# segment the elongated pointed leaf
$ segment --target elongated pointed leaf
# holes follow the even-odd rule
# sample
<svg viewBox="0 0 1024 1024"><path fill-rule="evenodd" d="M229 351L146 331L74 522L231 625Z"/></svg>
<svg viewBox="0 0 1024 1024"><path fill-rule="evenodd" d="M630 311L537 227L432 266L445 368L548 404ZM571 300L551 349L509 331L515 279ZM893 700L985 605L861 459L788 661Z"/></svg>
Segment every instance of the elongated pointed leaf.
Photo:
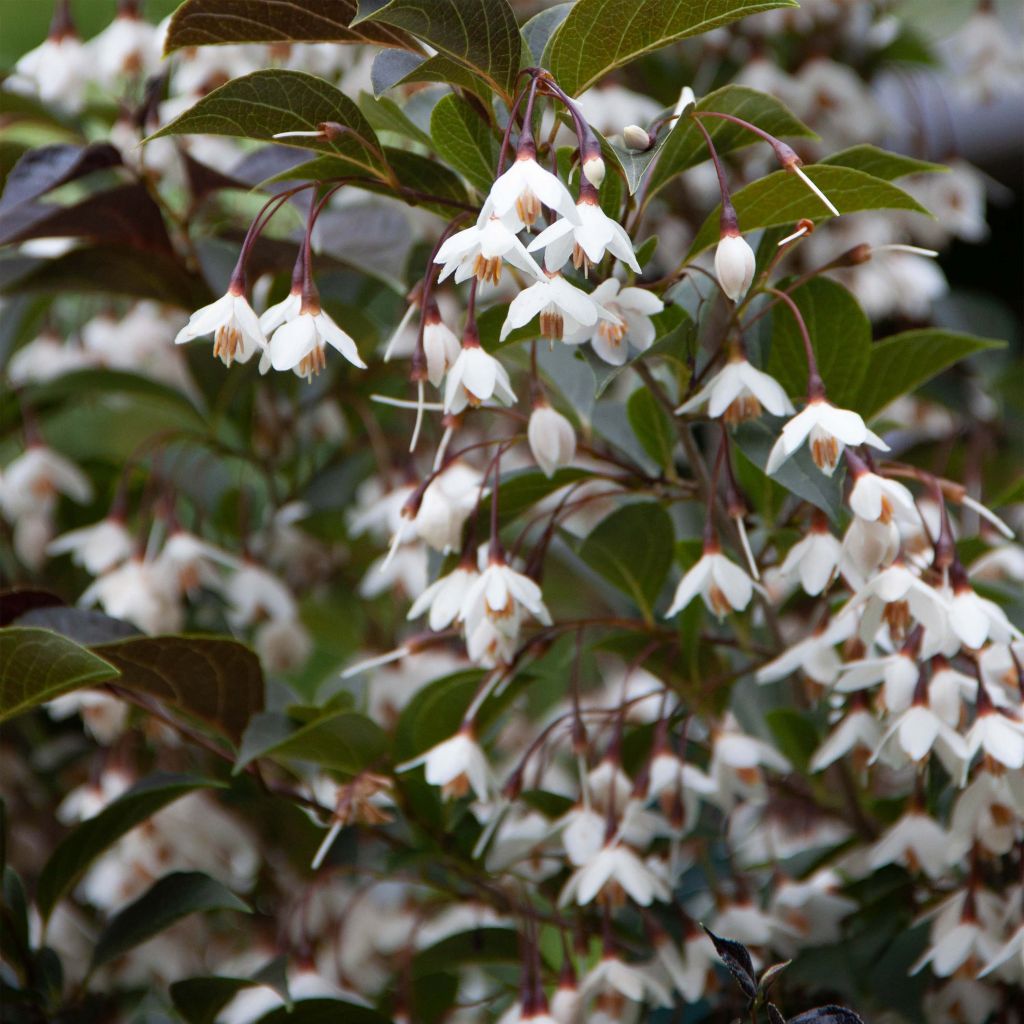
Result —
<svg viewBox="0 0 1024 1024"><path fill-rule="evenodd" d="M0 215L42 196L61 185L96 171L121 165L121 156L118 150L108 143L94 143L86 146L63 144L43 146L30 150L22 156L8 174L0 202Z"/></svg>
<svg viewBox="0 0 1024 1024"><path fill-rule="evenodd" d="M165 45L165 54L184 47L216 44L258 42L315 42L364 43L420 51L420 45L405 33L385 24L367 24L353 27L351 23L356 14L356 0L302 0L301 4L290 0L186 0L174 13L169 25Z"/></svg>
<svg viewBox="0 0 1024 1024"><path fill-rule="evenodd" d="M508 100L521 64L522 41L515 15L506 0L360 0L356 27L366 23L385 24L401 29L422 40L442 54L467 67Z"/></svg>
<svg viewBox="0 0 1024 1024"><path fill-rule="evenodd" d="M283 1006L260 1017L256 1024L343 1024L391 1024L391 1019L372 1009L341 999L321 998L296 1001L293 1007Z"/></svg>
<svg viewBox="0 0 1024 1024"><path fill-rule="evenodd" d="M702 0L698 2L681 2L677 0L578 0L547 45L542 62L554 75L563 89L573 95L583 92L609 72L645 54L684 38L705 32L745 16L780 7L797 6L795 0Z"/></svg>
<svg viewBox="0 0 1024 1024"><path fill-rule="evenodd" d="M453 94L443 97L434 108L431 118L431 134L438 153L476 188L485 193L495 179L499 146L491 127L483 116L465 100Z"/></svg>
<svg viewBox="0 0 1024 1024"><path fill-rule="evenodd" d="M198 789L214 787L221 784L193 776L158 774L141 781L94 817L80 824L60 842L43 868L36 890L36 903L42 916L47 918L57 903L72 887L95 859L122 836L164 807L183 796Z"/></svg>
<svg viewBox="0 0 1024 1024"><path fill-rule="evenodd" d="M156 882L140 897L117 914L108 924L100 936L93 951L92 966L96 968L129 951L183 918L193 913L215 910L229 910L249 913L252 909L220 882L201 872L176 872L165 876Z"/></svg>
<svg viewBox="0 0 1024 1024"><path fill-rule="evenodd" d="M291 131L315 131L322 122L334 122L351 130L334 141L315 138L296 138L280 140L286 144L330 154L357 168L379 177L386 172L373 129L355 103L324 80L302 72L273 69L260 71L232 80L199 100L195 105L155 133L152 138L189 134L212 134L271 141L275 134Z"/></svg>
<svg viewBox="0 0 1024 1024"><path fill-rule="evenodd" d="M732 199L737 212L740 227L743 232L795 223L804 218L818 222L830 218L831 214L825 206L795 174L780 170L756 181L734 193ZM841 214L873 209L902 209L925 214L929 213L912 196L893 184L856 169L819 163L805 167L804 171L835 205ZM689 249L690 258L718 242L720 212L717 206L705 221Z"/></svg>
<svg viewBox="0 0 1024 1024"><path fill-rule="evenodd" d="M852 1010L835 1005L827 1005L803 1012L789 1019L788 1024L863 1024L862 1018Z"/></svg>
<svg viewBox="0 0 1024 1024"><path fill-rule="evenodd" d="M705 932L711 940L718 954L744 994L752 1000L757 994L757 985L755 973L750 955L745 946L736 941L720 937L704 927Z"/></svg>
<svg viewBox="0 0 1024 1024"><path fill-rule="evenodd" d="M868 367L857 393L855 408L864 416L873 416L898 397L917 388L955 363L977 352L1005 347L1006 342L938 329L925 328L905 332L885 339L871 347Z"/></svg>
<svg viewBox="0 0 1024 1024"><path fill-rule="evenodd" d="M946 166L887 151L869 144L861 144L831 154L822 160L821 164L849 167L887 181L891 181L910 174L945 172L949 170Z"/></svg>
<svg viewBox="0 0 1024 1024"><path fill-rule="evenodd" d="M78 688L98 685L117 678L119 672L115 666L69 639L47 629L16 627L0 629L0 720L22 713L46 701Z"/></svg>

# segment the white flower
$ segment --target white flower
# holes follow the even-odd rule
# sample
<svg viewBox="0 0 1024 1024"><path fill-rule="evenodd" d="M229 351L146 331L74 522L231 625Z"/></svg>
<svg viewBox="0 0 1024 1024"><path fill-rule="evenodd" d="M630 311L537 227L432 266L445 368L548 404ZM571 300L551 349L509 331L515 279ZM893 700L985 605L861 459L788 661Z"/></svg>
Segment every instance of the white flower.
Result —
<svg viewBox="0 0 1024 1024"><path fill-rule="evenodd" d="M760 416L763 408L774 416L791 415L796 411L781 385L770 375L753 367L741 353L737 351L730 355L729 361L689 399L676 410L677 415L692 412L707 402L707 415L712 418L722 417L726 423L734 424Z"/></svg>
<svg viewBox="0 0 1024 1024"><path fill-rule="evenodd" d="M214 333L214 356L220 358L229 367L233 361L246 363L256 351L264 349L267 343L258 318L245 296L243 287L233 282L227 293L213 303L200 309L192 314L187 324L180 330L175 339L175 344L182 344L204 335Z"/></svg>
<svg viewBox="0 0 1024 1024"><path fill-rule="evenodd" d="M135 557L96 579L78 600L84 608L98 603L108 615L132 623L148 634L176 632L182 627L183 614L179 603L176 582L161 564Z"/></svg>
<svg viewBox="0 0 1024 1024"><path fill-rule="evenodd" d="M856 707L842 718L839 724L818 748L811 759L809 765L811 772L819 772L854 750L869 752L876 750L881 738L881 732L874 715L866 707Z"/></svg>
<svg viewBox="0 0 1024 1024"><path fill-rule="evenodd" d="M950 977L966 964L973 964L973 975L981 964L986 964L995 957L999 944L982 927L977 921L965 918L938 938L933 935L933 943L908 971L910 975L916 974L926 966L930 966L933 974L938 977Z"/></svg>
<svg viewBox="0 0 1024 1024"><path fill-rule="evenodd" d="M302 310L302 294L301 287L293 287L288 296L283 300L267 308L259 318L260 327L266 337L270 336L281 326L297 318Z"/></svg>
<svg viewBox="0 0 1024 1024"><path fill-rule="evenodd" d="M934 746L943 757L943 764L959 764L967 759L967 748L962 737L921 700L914 703L895 720L887 731L873 757L872 762L878 758L894 737L901 749L912 762L919 763L929 756Z"/></svg>
<svg viewBox="0 0 1024 1024"><path fill-rule="evenodd" d="M895 627L897 632L906 626L908 615L935 636L944 636L950 610L940 593L919 578L902 561L898 560L871 578L845 606L851 611L863 604L868 604L867 616L881 611L886 616L891 628Z"/></svg>
<svg viewBox="0 0 1024 1024"><path fill-rule="evenodd" d="M603 282L591 293L590 298L611 315L611 319L600 316L592 332L580 331L578 335L565 337L566 342L576 343L586 340L587 333L594 352L599 358L612 365L621 365L625 363L630 346L641 351L646 350L654 340L657 331L650 318L664 309L664 302L650 291L639 287L622 287L618 279L610 278Z"/></svg>
<svg viewBox="0 0 1024 1024"><path fill-rule="evenodd" d="M423 324L423 348L426 361L428 378L435 387L439 387L446 373L456 362L461 351L461 345L459 339L443 321L437 308L427 311Z"/></svg>
<svg viewBox="0 0 1024 1024"><path fill-rule="evenodd" d="M486 206L477 223L450 236L441 246L433 262L443 264L437 281L442 282L454 273L456 284L475 276L480 283L487 281L496 285L501 278L502 259L535 278L541 277L541 270L511 227L499 216L488 213Z"/></svg>
<svg viewBox="0 0 1024 1024"><path fill-rule="evenodd" d="M429 610L428 619L429 628L435 632L443 630L457 620L468 590L479 576L473 565L459 565L451 572L435 581L414 602L407 615L409 621L415 620Z"/></svg>
<svg viewBox="0 0 1024 1024"><path fill-rule="evenodd" d="M499 621L518 615L520 610L527 612L543 625L550 625L552 620L543 601L541 589L532 579L514 570L499 557L492 557L490 563L466 591L461 608L461 618L467 622L476 622L482 614L493 621Z"/></svg>
<svg viewBox="0 0 1024 1024"><path fill-rule="evenodd" d="M458 414L469 405L476 407L492 398L506 405L513 405L516 401L507 372L500 362L488 353L474 339L468 343L464 340L462 348L447 376L444 398L444 412Z"/></svg>
<svg viewBox="0 0 1024 1024"><path fill-rule="evenodd" d="M672 603L665 617L670 618L684 609L699 593L709 611L721 619L734 610L743 611L751 600L754 584L745 571L727 558L716 548L706 548L700 559L685 575L678 586Z"/></svg>
<svg viewBox="0 0 1024 1024"><path fill-rule="evenodd" d="M515 329L525 326L539 314L540 318L540 331L543 337L558 340L578 334L582 328L595 326L599 319L611 322L617 321L614 315L598 304L593 297L569 282L559 273L550 273L519 293L511 302L500 336L502 341Z"/></svg>
<svg viewBox="0 0 1024 1024"><path fill-rule="evenodd" d="M807 535L790 549L781 566L782 575L789 577L798 576L805 592L812 596L821 595L837 568L841 552L841 543L830 531L825 519L816 519Z"/></svg>
<svg viewBox="0 0 1024 1024"><path fill-rule="evenodd" d="M577 204L578 224L565 217L556 221L540 233L527 248L529 253L545 248L544 263L548 272L560 270L571 257L574 266L587 272L591 266L600 262L608 252L630 267L638 275L641 271L629 236L621 225L603 212L596 197L581 198Z"/></svg>
<svg viewBox="0 0 1024 1024"><path fill-rule="evenodd" d="M688 1003L696 1003L702 998L708 985L709 978L713 977L716 965L720 962L710 940L703 931L691 931L685 939L681 956L670 937L660 932L654 940L654 949L658 962L668 975L676 989Z"/></svg>
<svg viewBox="0 0 1024 1024"><path fill-rule="evenodd" d="M342 354L347 361L359 368L365 369L366 365L359 355L355 341L335 323L331 317L319 307L319 303L311 301L307 298L304 302L302 312L296 317L277 328L267 348L267 355L273 368L278 371L293 370L298 376L308 378L319 373L326 363L325 345L329 344Z"/></svg>
<svg viewBox="0 0 1024 1024"><path fill-rule="evenodd" d="M501 219L514 212L523 226L531 226L539 216L541 203L576 224L579 220L579 214L567 189L555 175L541 167L533 156L526 152L521 152L513 163L492 185L484 207L484 213L492 211Z"/></svg>
<svg viewBox="0 0 1024 1024"><path fill-rule="evenodd" d="M891 563L900 549L900 530L895 522L870 521L854 516L843 539L840 561L840 569L843 576L853 589L860 590L878 569Z"/></svg>
<svg viewBox="0 0 1024 1024"><path fill-rule="evenodd" d="M741 234L726 234L721 237L714 256L715 273L723 292L735 303L745 295L751 284L755 270L755 254Z"/></svg>
<svg viewBox="0 0 1024 1024"><path fill-rule="evenodd" d="M44 332L13 353L7 365L6 372L11 383L15 385L45 382L86 367L96 362L90 353L78 345L64 341L52 334Z"/></svg>
<svg viewBox="0 0 1024 1024"><path fill-rule="evenodd" d="M966 737L966 750L964 760L968 762L980 751L994 761L1014 770L1024 767L1024 724L987 704L979 707L978 714Z"/></svg>
<svg viewBox="0 0 1024 1024"><path fill-rule="evenodd" d="M920 521L912 494L905 486L897 481L887 479L871 472L863 472L856 475L849 496L849 506L856 516L871 522L880 520L884 523L895 517L906 522L915 523Z"/></svg>
<svg viewBox="0 0 1024 1024"><path fill-rule="evenodd" d="M883 451L889 451L889 446L866 426L863 420L856 412L836 407L822 398L815 398L798 414L787 422L769 455L765 472L772 475L806 441L817 466L828 476L832 475L845 445L869 444Z"/></svg>
<svg viewBox="0 0 1024 1024"><path fill-rule="evenodd" d="M441 787L445 799L462 797L472 791L478 800L486 802L493 796L495 786L491 771L483 751L477 743L470 727L464 726L458 733L415 758L396 767L396 771L403 772L423 764L427 783Z"/></svg>
<svg viewBox="0 0 1024 1024"><path fill-rule="evenodd" d="M10 523L52 509L58 494L63 494L80 504L85 504L92 499L93 490L90 481L77 466L54 450L40 443L32 443L4 468L0 484L0 510Z"/></svg>
<svg viewBox="0 0 1024 1024"><path fill-rule="evenodd" d="M85 83L89 72L87 51L73 29L50 36L38 46L23 55L17 62L10 82L19 92L35 94L44 104L57 104L74 112L80 110L83 104Z"/></svg>
<svg viewBox="0 0 1024 1024"><path fill-rule="evenodd" d="M949 627L963 645L976 650L982 647L988 639L998 644L1022 639L1022 634L1008 619L1004 611L992 601L977 594L963 576L954 582L953 594L950 602L948 619Z"/></svg>
<svg viewBox="0 0 1024 1024"><path fill-rule="evenodd" d="M582 905L588 904L600 894L603 900L613 905L621 902L624 893L640 906L649 906L655 899L666 902L671 898L665 885L630 848L620 844L606 844L592 860L577 869L567 882L559 898L559 905L564 906L572 902Z"/></svg>
<svg viewBox="0 0 1024 1024"><path fill-rule="evenodd" d="M547 477L552 477L557 469L569 465L575 456L576 446L576 434L569 420L545 402L535 406L528 424L527 436L531 452L538 465Z"/></svg>
<svg viewBox="0 0 1024 1024"><path fill-rule="evenodd" d="M92 576L100 575L130 556L133 549L133 540L122 519L117 517L109 517L93 525L70 531L56 538L47 545L47 553L53 556L70 553L73 562L83 567Z"/></svg>
<svg viewBox="0 0 1024 1024"><path fill-rule="evenodd" d="M90 70L108 89L116 86L120 80L126 77L146 77L154 70L160 59L160 48L157 28L139 16L135 11L121 10L110 24L86 44L90 63Z"/></svg>
<svg viewBox="0 0 1024 1024"><path fill-rule="evenodd" d="M481 477L479 472L460 460L455 460L435 476L423 492L413 523L416 535L436 550L446 553L460 546L463 526L468 517L476 507L481 496Z"/></svg>
<svg viewBox="0 0 1024 1024"><path fill-rule="evenodd" d="M873 871L891 863L901 863L911 871L922 870L929 878L936 879L943 874L946 864L946 849L949 839L948 834L936 821L920 810L910 809L870 848L868 864Z"/></svg>
<svg viewBox="0 0 1024 1024"><path fill-rule="evenodd" d="M589 972L581 984L581 990L585 998L611 991L635 1003L640 1003L646 1000L663 1007L672 1006L672 998L670 993L652 971L625 963L612 953L605 953L598 965ZM598 1019L596 1014L587 1019L593 1022ZM617 1018L607 1017L609 1022Z"/></svg>
<svg viewBox="0 0 1024 1024"><path fill-rule="evenodd" d="M298 611L295 599L288 587L274 574L254 562L245 562L223 585L223 595L228 604L227 617L233 627L239 629L256 623L264 619L293 620L297 618Z"/></svg>
<svg viewBox="0 0 1024 1024"><path fill-rule="evenodd" d="M308 659L313 647L313 641L305 627L296 619L269 619L258 626L254 638L254 645L264 669L269 672L278 673L290 672L302 667Z"/></svg>

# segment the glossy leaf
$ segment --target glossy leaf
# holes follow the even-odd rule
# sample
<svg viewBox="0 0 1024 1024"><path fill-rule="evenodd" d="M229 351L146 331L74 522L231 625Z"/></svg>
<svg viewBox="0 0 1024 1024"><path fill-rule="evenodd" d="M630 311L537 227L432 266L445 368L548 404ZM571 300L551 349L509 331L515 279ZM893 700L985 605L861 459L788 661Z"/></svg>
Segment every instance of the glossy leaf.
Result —
<svg viewBox="0 0 1024 1024"><path fill-rule="evenodd" d="M887 181L891 181L910 174L944 172L949 171L946 166L887 151L869 144L859 144L829 155L822 160L822 164L848 167Z"/></svg>
<svg viewBox="0 0 1024 1024"><path fill-rule="evenodd" d="M438 153L482 193L486 193L495 179L499 147L491 127L480 113L464 99L453 94L441 98L434 108L431 118L431 134Z"/></svg>
<svg viewBox="0 0 1024 1024"><path fill-rule="evenodd" d="M741 230L746 232L793 223L804 218L817 222L830 218L831 214L824 205L795 174L780 169L738 190L732 197ZM895 185L855 169L825 164L814 164L803 168L808 177L820 188L843 214L872 209L901 209L926 214L926 210L910 195ZM690 259L719 240L719 207L706 218L689 251Z"/></svg>
<svg viewBox="0 0 1024 1024"><path fill-rule="evenodd" d="M846 288L832 280L818 277L790 292L805 321L822 377L826 385L829 400L842 407L850 407L856 401L872 355L871 325L855 298ZM806 396L808 375L805 350L797 323L790 310L780 302L772 308L771 348L766 371L777 379L795 402Z"/></svg>
<svg viewBox="0 0 1024 1024"><path fill-rule="evenodd" d="M803 1012L789 1019L788 1024L863 1024L862 1018L852 1010L834 1005L827 1005Z"/></svg>
<svg viewBox="0 0 1024 1024"><path fill-rule="evenodd" d="M865 416L873 416L898 397L917 388L955 363L977 352L1005 347L1005 342L966 334L932 328L925 328L894 335L874 345L871 349L867 371L858 390L855 408Z"/></svg>
<svg viewBox="0 0 1024 1024"><path fill-rule="evenodd" d="M173 708L205 721L234 742L239 742L251 717L263 708L264 683L259 661L255 654L242 644L229 639L193 636L138 637L97 646L94 651L121 671L119 686L154 697Z"/></svg>
<svg viewBox="0 0 1024 1024"><path fill-rule="evenodd" d="M649 620L653 620L653 607L665 581L673 556L674 530L667 512L661 506L651 502L629 504L606 517L584 540L579 553L584 561L620 590L631 598Z"/></svg>
<svg viewBox="0 0 1024 1024"><path fill-rule="evenodd" d="M705 932L711 940L718 954L744 994L751 1000L757 996L757 983L753 965L750 955L745 946L736 941L720 937L704 927Z"/></svg>
<svg viewBox="0 0 1024 1024"><path fill-rule="evenodd" d="M250 912L250 907L220 882L201 872L174 872L159 879L140 897L115 915L105 927L93 950L92 967L96 968L126 953L188 915L199 912L218 910Z"/></svg>
<svg viewBox="0 0 1024 1024"><path fill-rule="evenodd" d="M391 1024L391 1019L372 1009L342 999L317 998L296 1001L292 1007L283 1006L260 1017L255 1024L342 1024Z"/></svg>
<svg viewBox="0 0 1024 1024"><path fill-rule="evenodd" d="M531 55L532 61L539 65L548 43L554 33L570 13L573 6L573 0L568 2L561 2L541 10L524 24L521 29L522 35Z"/></svg>
<svg viewBox="0 0 1024 1024"><path fill-rule="evenodd" d="M454 734L460 726L462 718L478 687L483 675L481 670L469 669L435 680L416 694L402 712L395 734L396 759L407 759L424 752Z"/></svg>
<svg viewBox="0 0 1024 1024"><path fill-rule="evenodd" d="M188 134L221 135L271 141L276 133L291 131L315 131L322 122L335 122L351 130L336 140L309 138L281 140L285 144L329 154L350 165L380 177L385 171L375 133L355 103L326 81L302 72L275 69L256 72L230 81L202 98L195 105L155 133L151 138Z"/></svg>
<svg viewBox="0 0 1024 1024"><path fill-rule="evenodd" d="M235 767L236 773L257 758L270 756L277 759L311 762L330 770L353 775L380 759L387 747L387 740L381 728L365 715L348 711L335 714L328 714L303 724L277 713L264 713L254 717L245 732Z"/></svg>
<svg viewBox="0 0 1024 1024"><path fill-rule="evenodd" d="M681 3L677 0L578 0L549 42L541 62L569 94L576 95L593 85L609 72L645 54L684 38L700 34L748 15L781 7L796 6L795 0L704 0L700 3Z"/></svg>
<svg viewBox="0 0 1024 1024"><path fill-rule="evenodd" d="M97 815L81 823L60 842L44 866L37 885L35 901L42 916L47 918L57 903L72 887L95 859L126 833L149 818L162 808L187 794L202 788L209 788L220 784L192 776L157 774L144 779L106 807Z"/></svg>
<svg viewBox="0 0 1024 1024"><path fill-rule="evenodd" d="M712 111L729 114L743 119L777 137L807 137L815 134L774 97L743 86L727 85L701 98L696 105L696 111ZM679 173L710 159L703 135L690 117L680 118L654 149L658 159L649 176L647 196L653 195ZM746 129L722 118L704 117L701 123L710 136L720 156L751 145L766 145L758 136ZM633 161L641 162L650 154L640 154Z"/></svg>
<svg viewBox="0 0 1024 1024"><path fill-rule="evenodd" d="M0 630L0 721L26 711L44 702L76 689L97 685L116 679L119 673L114 665L65 637L46 629L14 626Z"/></svg>
<svg viewBox="0 0 1024 1024"><path fill-rule="evenodd" d="M514 12L505 0L360 0L358 17L353 24L357 26L370 22L399 28L424 41L443 55L469 68L505 98L510 99L514 81L521 64L522 41Z"/></svg>
<svg viewBox="0 0 1024 1024"><path fill-rule="evenodd" d="M291 0L185 0L170 19L165 45L165 54L184 47L215 44L261 42L315 42L364 43L419 51L420 45L404 32L384 24L351 25L357 9L356 0L303 0L300 5Z"/></svg>
<svg viewBox="0 0 1024 1024"><path fill-rule="evenodd" d="M663 469L671 464L673 452L677 440L674 428L665 411L646 387L640 387L630 397L627 404L627 413L630 425L644 449L659 468Z"/></svg>
<svg viewBox="0 0 1024 1024"><path fill-rule="evenodd" d="M428 148L432 145L430 136L411 121L402 108L393 100L387 97L374 98L370 93L362 92L359 98L358 104L361 111L376 131L387 131L402 135Z"/></svg>
<svg viewBox="0 0 1024 1024"><path fill-rule="evenodd" d="M93 143L86 146L59 144L38 147L25 153L11 170L6 180L3 193L0 197L0 217L24 204L37 199L56 188L98 170L119 166L121 162L120 152L108 143Z"/></svg>
<svg viewBox="0 0 1024 1024"><path fill-rule="evenodd" d="M490 102L493 92L487 83L466 66L442 54L435 54L427 59L417 54L394 50L383 50L375 56L371 70L371 83L374 95L379 98L388 90L398 85L418 83L444 83L463 89L477 96L484 102Z"/></svg>

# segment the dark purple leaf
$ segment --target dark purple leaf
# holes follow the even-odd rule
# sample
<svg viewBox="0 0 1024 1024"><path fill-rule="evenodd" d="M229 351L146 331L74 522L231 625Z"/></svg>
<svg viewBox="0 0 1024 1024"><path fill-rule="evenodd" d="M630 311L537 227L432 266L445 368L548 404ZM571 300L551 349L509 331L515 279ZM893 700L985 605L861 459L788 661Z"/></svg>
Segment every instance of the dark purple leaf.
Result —
<svg viewBox="0 0 1024 1024"><path fill-rule="evenodd" d="M38 606L21 614L16 621L18 626L45 628L58 633L80 644L89 645L104 643L140 635L140 631L135 626L97 611L64 606L48 607Z"/></svg>
<svg viewBox="0 0 1024 1024"><path fill-rule="evenodd" d="M48 591L31 588L14 588L0 593L0 627L7 626L24 615L38 609L52 608L63 604L62 598Z"/></svg>
<svg viewBox="0 0 1024 1024"><path fill-rule="evenodd" d="M721 938L702 925L703 929L711 940L717 952L743 992L749 999L754 999L757 994L757 983L751 957L745 946L737 941Z"/></svg>
<svg viewBox="0 0 1024 1024"><path fill-rule="evenodd" d="M769 1002L766 1007L769 1020L769 1024L786 1024L784 1016L774 1004Z"/></svg>
<svg viewBox="0 0 1024 1024"><path fill-rule="evenodd" d="M789 1019L788 1024L864 1024L863 1020L852 1010L835 1005L827 1005L806 1011Z"/></svg>
<svg viewBox="0 0 1024 1024"><path fill-rule="evenodd" d="M61 185L98 170L118 166L122 163L120 152L108 143L95 143L84 147L68 144L44 146L27 152L10 171L0 203L0 214L18 205L34 200Z"/></svg>

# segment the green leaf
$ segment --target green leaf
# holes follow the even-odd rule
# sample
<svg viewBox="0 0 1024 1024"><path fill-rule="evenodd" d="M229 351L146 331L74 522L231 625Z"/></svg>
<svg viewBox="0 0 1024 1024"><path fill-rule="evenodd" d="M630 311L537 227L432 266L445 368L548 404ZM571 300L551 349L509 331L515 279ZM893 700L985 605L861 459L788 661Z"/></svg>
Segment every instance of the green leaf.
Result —
<svg viewBox="0 0 1024 1024"><path fill-rule="evenodd" d="M356 104L324 80L301 72L273 69L260 71L232 80L200 99L195 105L155 133L150 138L187 134L209 134L272 141L275 134L290 131L315 131L322 122L335 122L352 130L334 141L318 138L280 139L282 144L324 152L377 177L386 176L386 167L379 153L379 144L372 128Z"/></svg>
<svg viewBox="0 0 1024 1024"><path fill-rule="evenodd" d="M859 388L854 407L865 417L873 416L898 397L917 388L958 361L978 352L1005 347L1006 342L933 328L925 328L905 332L885 339L872 347L867 371Z"/></svg>
<svg viewBox="0 0 1024 1024"><path fill-rule="evenodd" d="M558 469L550 478L538 469L527 469L503 472L499 488L499 515L501 528L512 522L543 499L561 488L584 479L587 475L584 471L569 467ZM489 514L491 500L488 496L481 505L480 514L481 520L485 522Z"/></svg>
<svg viewBox="0 0 1024 1024"><path fill-rule="evenodd" d="M255 759L268 756L287 761L292 760L312 762L328 769L353 776L380 758L387 749L387 739L380 726L364 715L349 710L335 714L329 714L305 723L299 723L282 714L265 713L254 716L243 737L234 771L238 772Z"/></svg>
<svg viewBox="0 0 1024 1024"><path fill-rule="evenodd" d="M505 0L359 0L359 14L353 25L361 25L369 21L387 24L405 31L427 43L441 54L467 67L486 82L506 100L510 100L516 76L521 66L522 41L514 12Z"/></svg>
<svg viewBox="0 0 1024 1024"><path fill-rule="evenodd" d="M806 770L808 764L818 746L820 739L813 723L808 715L794 709L782 707L765 712L765 720L780 750L791 762L802 770Z"/></svg>
<svg viewBox="0 0 1024 1024"><path fill-rule="evenodd" d="M465 90L477 96L483 101L489 103L494 95L488 84L464 65L440 53L427 58L415 54L394 50L384 50L377 54L371 69L371 83L374 95L379 97L388 90L398 85L427 82L448 84Z"/></svg>
<svg viewBox="0 0 1024 1024"><path fill-rule="evenodd" d="M572 95L577 95L593 85L607 73L632 61L638 57L684 38L706 32L747 15L781 7L797 6L795 0L706 0L682 3L677 0L578 0L550 40L541 62L555 77L563 89Z"/></svg>
<svg viewBox="0 0 1024 1024"><path fill-rule="evenodd" d="M251 912L251 908L220 882L201 872L174 872L159 879L143 895L119 912L107 925L101 934L93 951L92 965L94 969L122 955L192 913L219 910Z"/></svg>
<svg viewBox="0 0 1024 1024"><path fill-rule="evenodd" d="M391 1024L391 1019L372 1009L340 999L318 998L296 1001L291 1009L283 1006L259 1018L256 1024L343 1024Z"/></svg>
<svg viewBox="0 0 1024 1024"><path fill-rule="evenodd" d="M579 553L583 560L611 583L630 597L641 610L648 621L653 621L653 606L662 588L673 557L674 530L667 512L660 506L650 501L625 506L604 519L583 542Z"/></svg>
<svg viewBox="0 0 1024 1024"><path fill-rule="evenodd" d="M777 137L813 137L814 133L790 112L787 107L771 96L743 86L728 85L703 97L696 105L696 111L712 111L730 114L743 119ZM655 155L659 158L650 173L646 196L652 196L679 173L710 159L705 141L698 127L689 116L677 120L672 128L649 153L632 155L633 164L648 166ZM711 137L720 156L754 144L765 144L758 136L746 129L722 118L705 117L700 121Z"/></svg>
<svg viewBox="0 0 1024 1024"><path fill-rule="evenodd" d="M944 172L949 171L946 166L887 151L869 144L860 144L829 155L822 160L822 164L848 167L887 181L891 181L909 174Z"/></svg>
<svg viewBox="0 0 1024 1024"><path fill-rule="evenodd" d="M60 899L77 881L94 860L122 836L167 805L197 789L215 787L221 784L193 776L158 774L142 780L95 816L80 824L60 842L44 866L36 888L36 904L45 919Z"/></svg>
<svg viewBox="0 0 1024 1024"><path fill-rule="evenodd" d="M413 960L412 971L414 976L421 976L443 971L457 964L518 963L520 956L519 940L515 931L509 928L485 927L448 936L418 953Z"/></svg>
<svg viewBox="0 0 1024 1024"><path fill-rule="evenodd" d="M534 63L540 64L547 45L553 34L571 12L574 3L570 0L541 10L522 26L521 32Z"/></svg>
<svg viewBox="0 0 1024 1024"><path fill-rule="evenodd" d="M303 0L300 5L291 0L185 0L170 19L165 45L165 55L181 48L214 44L261 42L318 42L363 43L421 51L419 44L405 33L384 24L350 25L356 13L356 0Z"/></svg>
<svg viewBox="0 0 1024 1024"><path fill-rule="evenodd" d="M100 684L117 678L119 673L116 667L65 637L46 629L11 627L0 630L0 721L21 713L71 690Z"/></svg>
<svg viewBox="0 0 1024 1024"><path fill-rule="evenodd" d="M871 325L856 299L845 287L827 278L818 277L790 292L804 318L822 377L826 385L829 400L839 406L852 409L867 371L872 348ZM795 318L785 304L779 303L772 308L771 348L766 371L776 378L790 396L798 400L806 395L808 376L805 349Z"/></svg>
<svg viewBox="0 0 1024 1024"><path fill-rule="evenodd" d="M154 697L168 705L208 723L237 744L252 716L263 708L264 682L259 660L251 650L236 641L220 638L189 636L156 636L135 638L97 646L93 650L121 672L118 686Z"/></svg>
<svg viewBox="0 0 1024 1024"><path fill-rule="evenodd" d="M170 985L169 992L175 1008L189 1024L214 1024L219 1013L238 992L253 987L258 983L248 979L229 977L208 976L187 979L175 982Z"/></svg>
<svg viewBox="0 0 1024 1024"><path fill-rule="evenodd" d="M430 136L413 123L400 106L393 100L387 97L374 98L370 93L362 92L359 98L358 104L361 111L376 131L388 131L402 135L428 148L432 145Z"/></svg>
<svg viewBox="0 0 1024 1024"><path fill-rule="evenodd" d="M646 387L640 387L630 397L627 404L627 413L630 425L644 449L658 467L663 469L671 465L676 441L676 435L671 422L663 409Z"/></svg>
<svg viewBox="0 0 1024 1024"><path fill-rule="evenodd" d="M795 174L781 170L755 181L732 195L741 230L746 232L793 223L803 218L818 222L832 217L824 205ZM843 214L872 209L902 209L927 214L925 208L906 192L892 184L858 170L824 164L814 164L804 168L805 173L828 197ZM691 246L688 259L718 242L720 209L716 207L705 221Z"/></svg>
<svg viewBox="0 0 1024 1024"><path fill-rule="evenodd" d="M482 670L468 669L434 681L417 693L401 713L395 735L396 759L408 759L425 751L456 733L483 676Z"/></svg>
<svg viewBox="0 0 1024 1024"><path fill-rule="evenodd" d="M480 191L486 193L495 179L499 147L491 126L476 108L457 95L451 94L441 98L434 108L431 117L431 134L438 153Z"/></svg>

